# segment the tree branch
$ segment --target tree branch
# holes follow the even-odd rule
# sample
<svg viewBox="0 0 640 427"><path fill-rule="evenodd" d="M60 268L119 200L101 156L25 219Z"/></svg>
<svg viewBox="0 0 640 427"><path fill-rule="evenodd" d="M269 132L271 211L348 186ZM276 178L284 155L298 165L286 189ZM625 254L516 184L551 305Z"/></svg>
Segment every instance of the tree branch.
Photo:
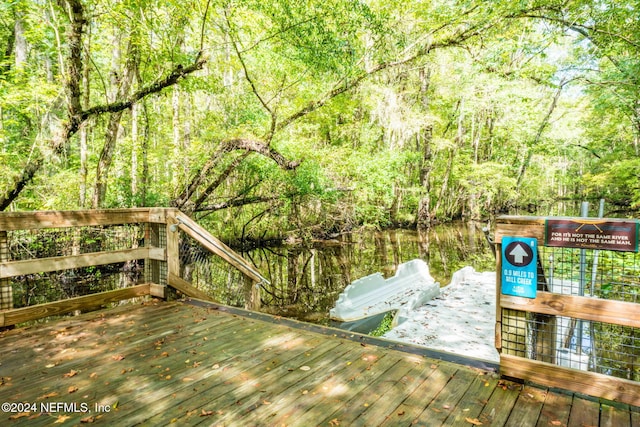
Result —
<svg viewBox="0 0 640 427"><path fill-rule="evenodd" d="M282 130L299 119L322 107L332 99L357 87L370 77L383 71L411 63L429 54L434 50L449 47L458 46L481 33L485 29L495 24L486 22L484 25L461 27L458 31L446 38L440 41L434 42L428 38L421 46L417 46L415 53L400 60L381 63L369 70L362 71L362 72L348 81L346 77L337 83L334 88L325 93L320 99L312 101L302 108L289 116L277 124L276 131ZM445 24L438 29L446 28Z"/></svg>
<svg viewBox="0 0 640 427"><path fill-rule="evenodd" d="M235 198L227 201L209 205L200 207L195 210L195 212L210 212L235 207L246 206L244 205L263 203L279 200L279 196L263 197L265 196L250 196L252 197Z"/></svg>
<svg viewBox="0 0 640 427"><path fill-rule="evenodd" d="M218 147L199 171L197 171L190 183L180 195L172 201L171 205L179 208L188 210L187 205L191 196L196 193L197 189L207 181L212 171L224 154L237 150L244 150L248 153L256 153L271 159L284 170L292 170L298 167L301 161L291 161L264 142L246 139L231 139L220 143ZM212 184L208 186L205 192L200 195L194 206L198 206L221 184L223 179L230 174L233 170L247 155L243 155L231 163L221 175L218 179L214 180Z"/></svg>
<svg viewBox="0 0 640 427"><path fill-rule="evenodd" d="M165 77L143 88L132 94L129 98L111 103L95 106L81 112L81 113L71 117L64 129L62 135L65 141L78 131L79 127L90 118L106 113L116 113L131 108L133 104L150 95L159 92L168 87L175 85L178 81L192 73L202 68L206 62L206 59L201 59L186 67L179 64Z"/></svg>
<svg viewBox="0 0 640 427"><path fill-rule="evenodd" d="M242 67L244 76L250 86L252 91L263 107L270 115L271 121L270 129L268 135L265 139L270 142L272 139L276 129L276 113L270 108L268 104L263 98L259 92L250 74L238 45L232 36L230 36L233 47L237 57ZM226 10L225 8L224 14L230 33L231 31L231 24Z"/></svg>
<svg viewBox="0 0 640 427"><path fill-rule="evenodd" d="M69 45L69 51L66 62L66 74L64 84L65 93L67 97L67 121L51 141L51 147L54 154L58 155L64 152L69 140L87 120L100 114L120 112L132 107L135 102L175 84L181 79L202 68L207 60L198 58L189 66L178 65L166 76L132 94L128 99L96 106L83 110L81 102L82 60L82 40L85 24L84 11L81 0L59 0L58 5L68 14L71 24L68 35ZM15 181L12 188L0 197L0 210L4 210L14 201L33 178L44 163L44 156L42 153L33 160L27 163L22 173Z"/></svg>

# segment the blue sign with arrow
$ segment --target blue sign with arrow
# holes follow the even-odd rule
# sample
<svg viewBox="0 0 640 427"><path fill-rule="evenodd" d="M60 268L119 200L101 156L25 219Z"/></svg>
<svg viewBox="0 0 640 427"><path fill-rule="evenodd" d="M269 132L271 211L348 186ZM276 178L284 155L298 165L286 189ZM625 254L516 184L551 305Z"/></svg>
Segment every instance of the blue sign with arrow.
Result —
<svg viewBox="0 0 640 427"><path fill-rule="evenodd" d="M537 289L537 238L531 238L503 236L502 241L502 261L501 290L502 294L531 298L535 298Z"/></svg>

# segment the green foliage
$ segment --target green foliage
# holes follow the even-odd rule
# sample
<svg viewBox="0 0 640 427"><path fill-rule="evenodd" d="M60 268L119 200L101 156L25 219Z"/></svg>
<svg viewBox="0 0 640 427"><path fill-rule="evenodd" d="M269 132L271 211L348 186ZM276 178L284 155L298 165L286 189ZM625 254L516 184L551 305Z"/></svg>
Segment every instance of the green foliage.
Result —
<svg viewBox="0 0 640 427"><path fill-rule="evenodd" d="M376 337L379 337L390 331L392 328L392 323L396 312L388 312L384 317L380 324L379 324L377 328L370 332L369 335Z"/></svg>
<svg viewBox="0 0 640 427"><path fill-rule="evenodd" d="M202 70L179 80L175 86L140 99L137 118L128 110L122 111L104 206L171 205L206 165L215 162L190 200L205 194L200 214L227 235L319 234L364 225L383 227L400 222L414 223L421 203L429 203L430 218L441 221L466 216L478 219L516 207L541 205L563 198L601 197L627 208L640 206L638 146L640 139L638 35L628 23L638 21L638 10L608 1L559 3L555 1L437 2L251 1L189 2L134 0L110 2L83 0L86 20L82 64L87 80L82 83L83 103L90 107L118 101L200 58L208 58ZM104 151L109 114L100 114L83 124L87 145L81 147L80 130L56 152L50 143L68 119L65 80L68 52L69 16L58 4L9 1L0 5L0 188L4 195L38 152L48 160L13 204L13 209L70 209L88 206L95 186L98 162ZM28 54L25 67L16 67L13 40L18 19ZM226 142L237 138L260 144L267 150L246 155L243 150L220 151ZM124 74L135 61L135 78L129 93L117 95ZM293 170L285 169L265 153L271 149L288 161L302 162ZM545 125L545 120L560 81L566 84Z"/></svg>
<svg viewBox="0 0 640 427"><path fill-rule="evenodd" d="M585 185L585 193L589 198L594 199L604 198L615 205L626 206L634 208L640 207L640 157L618 160L612 160L606 169L599 172L585 174L583 181Z"/></svg>

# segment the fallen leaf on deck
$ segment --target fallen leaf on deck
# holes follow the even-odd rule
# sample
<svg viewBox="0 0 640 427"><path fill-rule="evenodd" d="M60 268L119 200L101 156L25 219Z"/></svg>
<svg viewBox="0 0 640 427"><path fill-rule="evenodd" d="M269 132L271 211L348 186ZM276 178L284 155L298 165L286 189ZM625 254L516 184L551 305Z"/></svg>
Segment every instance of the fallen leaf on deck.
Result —
<svg viewBox="0 0 640 427"><path fill-rule="evenodd" d="M337 419L333 419L329 421L329 425L332 426L339 426L340 424L339 420Z"/></svg>
<svg viewBox="0 0 640 427"><path fill-rule="evenodd" d="M61 424L65 422L71 418L70 416L66 415L59 415L54 423L57 424Z"/></svg>
<svg viewBox="0 0 640 427"><path fill-rule="evenodd" d="M93 372L95 373L91 373L89 377L92 379L96 379L98 377L97 373Z"/></svg>
<svg viewBox="0 0 640 427"><path fill-rule="evenodd" d="M95 421L95 417L93 416L90 416L83 418L79 421L82 423L93 423Z"/></svg>
<svg viewBox="0 0 640 427"><path fill-rule="evenodd" d="M560 425L562 425L562 422L558 420L553 420L555 421L551 421L551 424L555 426Z"/></svg>
<svg viewBox="0 0 640 427"><path fill-rule="evenodd" d="M70 372L64 374L63 377L68 378L72 377L78 374L78 371L76 371L72 369Z"/></svg>
<svg viewBox="0 0 640 427"><path fill-rule="evenodd" d="M113 360L120 361L126 358L125 357L124 355L113 355L112 358Z"/></svg>
<svg viewBox="0 0 640 427"><path fill-rule="evenodd" d="M477 419L465 418L466 421L471 424L476 425L483 425L483 423Z"/></svg>
<svg viewBox="0 0 640 427"><path fill-rule="evenodd" d="M214 412L212 411L206 411L203 409L200 414L201 417L205 416L209 416L213 415Z"/></svg>
<svg viewBox="0 0 640 427"><path fill-rule="evenodd" d="M78 391L79 388L76 386L70 386L68 389L68 393L73 393L77 391Z"/></svg>
<svg viewBox="0 0 640 427"><path fill-rule="evenodd" d="M305 371L309 371L311 368L310 367L305 365L306 366L302 366L301 365L300 370Z"/></svg>

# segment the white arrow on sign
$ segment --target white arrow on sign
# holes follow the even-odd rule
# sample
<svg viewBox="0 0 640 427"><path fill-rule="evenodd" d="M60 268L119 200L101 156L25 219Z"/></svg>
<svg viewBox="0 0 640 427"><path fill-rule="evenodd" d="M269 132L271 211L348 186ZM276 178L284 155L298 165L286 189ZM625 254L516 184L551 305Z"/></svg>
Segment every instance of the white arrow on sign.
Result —
<svg viewBox="0 0 640 427"><path fill-rule="evenodd" d="M529 255L526 251L521 245L522 244L517 244L509 254L509 255L513 256L514 262L517 264L522 264L525 257L528 257Z"/></svg>

